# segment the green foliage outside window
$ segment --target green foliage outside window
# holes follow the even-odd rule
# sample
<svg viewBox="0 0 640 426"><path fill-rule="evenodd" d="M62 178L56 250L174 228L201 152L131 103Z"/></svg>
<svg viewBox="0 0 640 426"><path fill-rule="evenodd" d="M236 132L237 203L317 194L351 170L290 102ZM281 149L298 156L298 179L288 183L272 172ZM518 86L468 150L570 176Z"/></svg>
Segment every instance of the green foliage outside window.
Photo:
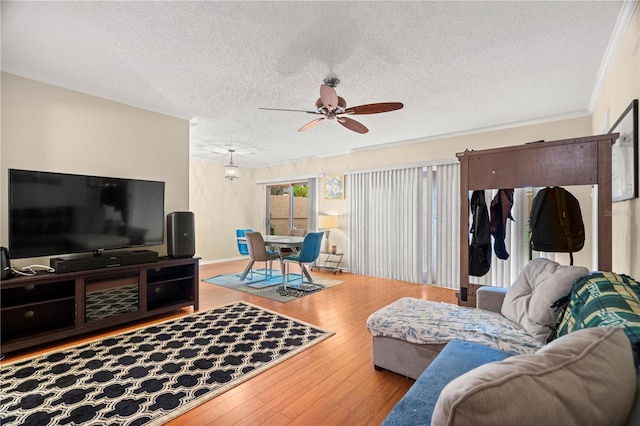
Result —
<svg viewBox="0 0 640 426"><path fill-rule="evenodd" d="M300 185L300 186L297 185L293 187L294 198L295 197L307 197L308 191L308 189L306 185L304 186Z"/></svg>

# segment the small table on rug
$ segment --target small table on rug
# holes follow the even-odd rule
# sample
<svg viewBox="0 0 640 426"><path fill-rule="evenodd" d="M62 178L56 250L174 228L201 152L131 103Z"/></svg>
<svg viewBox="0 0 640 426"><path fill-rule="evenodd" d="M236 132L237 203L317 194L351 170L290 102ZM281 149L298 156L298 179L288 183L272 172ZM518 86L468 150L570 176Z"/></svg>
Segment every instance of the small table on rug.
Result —
<svg viewBox="0 0 640 426"><path fill-rule="evenodd" d="M283 247L287 247L296 250L300 248L304 240L304 237L293 236L271 235L264 235L263 238L266 246L273 246L278 248ZM242 280L244 280L250 271L254 262L250 261L240 278ZM309 281L312 281L309 273L303 265L302 270L305 275ZM241 237L237 239L242 241L247 239ZM285 279L283 270L283 284Z"/></svg>

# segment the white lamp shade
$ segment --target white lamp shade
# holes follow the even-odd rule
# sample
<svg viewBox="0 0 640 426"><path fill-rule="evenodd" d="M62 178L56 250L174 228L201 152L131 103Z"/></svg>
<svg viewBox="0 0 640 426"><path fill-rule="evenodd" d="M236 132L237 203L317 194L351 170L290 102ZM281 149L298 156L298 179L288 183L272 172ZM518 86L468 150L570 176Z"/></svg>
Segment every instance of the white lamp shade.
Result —
<svg viewBox="0 0 640 426"><path fill-rule="evenodd" d="M338 216L326 215L319 215L318 220L318 228L321 229L330 229L337 228L338 226Z"/></svg>
<svg viewBox="0 0 640 426"><path fill-rule="evenodd" d="M236 150L229 150L230 157L230 161L228 165L225 166L225 168L224 172L225 178L232 180L236 178L239 178L239 170L237 166L233 163L233 154Z"/></svg>
<svg viewBox="0 0 640 426"><path fill-rule="evenodd" d="M225 170L224 175L225 173L225 178L232 180L236 178L239 178L239 171L237 166L235 166L232 162L232 164L225 166Z"/></svg>

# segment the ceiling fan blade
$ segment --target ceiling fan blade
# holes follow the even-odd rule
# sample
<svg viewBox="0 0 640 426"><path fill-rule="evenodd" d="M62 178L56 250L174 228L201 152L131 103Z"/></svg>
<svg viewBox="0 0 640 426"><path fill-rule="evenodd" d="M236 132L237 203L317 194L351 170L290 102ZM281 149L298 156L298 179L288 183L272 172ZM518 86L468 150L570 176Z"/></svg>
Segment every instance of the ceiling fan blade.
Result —
<svg viewBox="0 0 640 426"><path fill-rule="evenodd" d="M304 110L290 109L270 108L259 108L257 109L265 110L280 111L299 112L303 112L311 114L317 114L315 115L322 114L316 111L310 111Z"/></svg>
<svg viewBox="0 0 640 426"><path fill-rule="evenodd" d="M351 119L347 117L341 117L337 119L340 124L348 129L361 134L365 134L369 131L367 127L355 120Z"/></svg>
<svg viewBox="0 0 640 426"><path fill-rule="evenodd" d="M361 114L371 114L387 112L398 110L403 108L403 104L399 102L389 102L387 103L380 103L368 104L347 108L345 111L346 114L352 114L356 115Z"/></svg>
<svg viewBox="0 0 640 426"><path fill-rule="evenodd" d="M320 95L323 105L327 107L329 111L335 110L339 103L338 97L336 92L334 88L329 86L323 83L320 88Z"/></svg>
<svg viewBox="0 0 640 426"><path fill-rule="evenodd" d="M298 132L301 132L309 129L315 126L321 121L325 119L324 117L320 117L304 125L298 129Z"/></svg>

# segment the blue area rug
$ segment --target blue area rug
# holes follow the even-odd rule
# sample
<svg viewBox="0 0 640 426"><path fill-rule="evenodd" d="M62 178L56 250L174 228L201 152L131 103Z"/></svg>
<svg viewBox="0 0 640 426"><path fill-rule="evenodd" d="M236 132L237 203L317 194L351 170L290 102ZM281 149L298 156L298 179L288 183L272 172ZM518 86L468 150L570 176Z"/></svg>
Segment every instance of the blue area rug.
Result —
<svg viewBox="0 0 640 426"><path fill-rule="evenodd" d="M213 284L278 301L283 302L287 302L322 290L345 282L340 280L314 278L314 284L302 283L300 274L288 274L287 289L282 284L282 278L279 271L274 271L273 277L266 280L264 275L254 272L253 278L250 273L244 281L240 280L240 273L232 274L224 274L204 279L201 281L211 284ZM265 270L258 270L259 273Z"/></svg>

